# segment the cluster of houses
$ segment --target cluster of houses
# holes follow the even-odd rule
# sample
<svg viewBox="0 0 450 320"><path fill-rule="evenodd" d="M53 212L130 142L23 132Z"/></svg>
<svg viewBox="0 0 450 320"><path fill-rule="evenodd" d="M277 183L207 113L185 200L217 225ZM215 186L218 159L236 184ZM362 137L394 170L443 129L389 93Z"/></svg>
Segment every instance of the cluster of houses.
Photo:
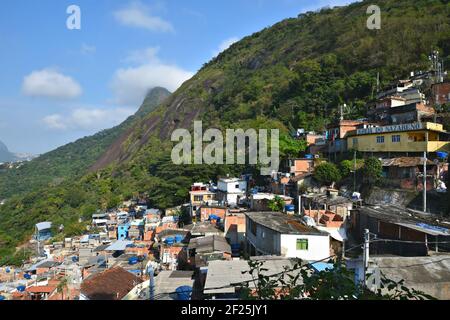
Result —
<svg viewBox="0 0 450 320"><path fill-rule="evenodd" d="M365 279L364 273L378 270L395 280L405 280L405 285L425 292L442 299L450 299L450 220L427 212L412 210L400 205L380 203L367 204L356 191L319 186L313 179L314 168L321 159L338 160L343 154L356 151L363 155L379 157L382 161L384 177L393 181L398 188L419 191L424 189L423 178L424 160L427 173L426 189L446 191L445 177L448 173L449 136L438 119L433 103L447 103L450 99L449 83L437 83L431 88L435 95L428 102L418 88L421 79L413 78L399 83L378 95L378 102L369 108L368 119L354 120L341 120L329 126L325 134L299 132L299 138L308 140L309 152L304 158L291 159L263 185L257 185L250 175L218 178L217 183L194 183L189 190L189 203L165 211L149 208L146 201L128 201L114 211L94 214L89 231L82 237L68 238L63 242L51 242L52 228L50 221L36 225L36 243L40 255L19 269L0 267L0 298L16 300L179 300L202 299L239 299L244 284L249 284L249 260L263 261L266 275L275 275L285 271L295 274L296 270L286 271L299 260L312 267L313 272L334 269L331 260L340 257L355 274L355 282ZM371 236L369 261L363 263L361 251L367 229ZM283 208L272 209L280 202Z"/></svg>

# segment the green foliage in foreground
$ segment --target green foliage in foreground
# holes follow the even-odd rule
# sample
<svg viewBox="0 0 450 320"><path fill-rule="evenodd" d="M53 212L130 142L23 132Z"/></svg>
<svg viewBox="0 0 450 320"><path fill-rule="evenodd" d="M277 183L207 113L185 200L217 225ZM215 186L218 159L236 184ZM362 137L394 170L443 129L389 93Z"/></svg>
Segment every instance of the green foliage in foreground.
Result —
<svg viewBox="0 0 450 320"><path fill-rule="evenodd" d="M355 282L355 277L354 272L350 271L340 262L334 262L333 270L328 270L316 272L308 265L302 265L300 260L291 268L285 267L285 271L277 275L267 276L268 269L264 268L264 261L248 261L250 270L243 273L251 275L252 280L243 284L243 288L241 291L241 297L245 300L293 300L297 299L312 300L435 300L435 298L420 291L406 287L403 280L398 282L392 280L382 276L380 287L375 292L368 290Z"/></svg>

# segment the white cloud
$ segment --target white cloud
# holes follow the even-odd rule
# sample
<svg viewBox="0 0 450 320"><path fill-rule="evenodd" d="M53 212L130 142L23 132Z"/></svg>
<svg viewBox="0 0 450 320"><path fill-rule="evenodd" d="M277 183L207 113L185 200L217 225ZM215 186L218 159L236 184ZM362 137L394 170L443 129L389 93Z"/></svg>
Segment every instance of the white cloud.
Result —
<svg viewBox="0 0 450 320"><path fill-rule="evenodd" d="M82 87L72 78L52 69L42 69L44 70L34 71L23 79L22 89L23 93L28 96L43 97L62 99L72 99L82 95Z"/></svg>
<svg viewBox="0 0 450 320"><path fill-rule="evenodd" d="M81 53L84 55L88 55L95 54L96 52L96 47L83 43L81 49Z"/></svg>
<svg viewBox="0 0 450 320"><path fill-rule="evenodd" d="M111 86L115 96L115 103L122 105L128 105L135 106L141 103L149 89L159 86L167 89L173 92L181 86L183 82L191 78L194 74L175 65L165 63L160 60L157 55L159 48L147 48L143 50L133 52L124 60L135 64L125 68L118 69L114 74Z"/></svg>
<svg viewBox="0 0 450 320"><path fill-rule="evenodd" d="M114 12L114 16L119 23L123 25L133 27L146 29L151 31L168 32L173 32L174 29L171 23L167 21L160 17L153 15L149 7L146 6L140 2L138 1L132 3L128 6L118 11Z"/></svg>
<svg viewBox="0 0 450 320"><path fill-rule="evenodd" d="M213 51L213 55L214 57L218 55L222 52L226 50L232 45L240 40L238 37L233 37L222 41L217 50Z"/></svg>
<svg viewBox="0 0 450 320"><path fill-rule="evenodd" d="M129 108L115 108L111 109L105 108L77 108L67 115L57 114L53 114L45 117L42 121L45 124L47 128L54 130L80 130L97 131L113 127L123 122L126 118L134 113L134 110Z"/></svg>

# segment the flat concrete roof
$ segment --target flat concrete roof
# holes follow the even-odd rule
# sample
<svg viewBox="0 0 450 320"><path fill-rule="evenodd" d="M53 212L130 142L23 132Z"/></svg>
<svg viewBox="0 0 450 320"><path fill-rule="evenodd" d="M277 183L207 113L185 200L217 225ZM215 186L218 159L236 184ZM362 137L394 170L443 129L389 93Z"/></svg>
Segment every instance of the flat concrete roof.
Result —
<svg viewBox="0 0 450 320"><path fill-rule="evenodd" d="M204 294L231 294L235 293L236 287L242 287L242 282L248 281L252 281L252 276L247 273L242 273L250 270L248 263L248 261L242 260L233 260L231 261L210 261L209 263L207 276L204 289ZM295 264L295 260L283 259L269 259L264 261L263 269L264 268L269 270L261 273L268 276L273 276L285 271L285 267L292 268ZM288 273L292 275L296 275L300 272L298 270ZM253 283L249 282L250 287L253 287Z"/></svg>
<svg viewBox="0 0 450 320"><path fill-rule="evenodd" d="M313 235L328 235L328 233L324 232L312 227L306 226L300 218L277 212L249 212L245 214L248 218L256 223L282 234L286 234Z"/></svg>

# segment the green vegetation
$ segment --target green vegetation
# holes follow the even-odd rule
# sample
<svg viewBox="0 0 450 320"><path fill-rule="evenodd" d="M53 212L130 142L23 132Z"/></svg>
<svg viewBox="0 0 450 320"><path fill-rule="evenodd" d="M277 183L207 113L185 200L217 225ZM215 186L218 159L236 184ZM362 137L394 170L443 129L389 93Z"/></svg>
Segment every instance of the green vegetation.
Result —
<svg viewBox="0 0 450 320"><path fill-rule="evenodd" d="M314 174L314 178L319 181L319 182L328 186L332 185L332 184L340 181L342 177L340 172L338 168L335 164L327 162L325 162L318 165L315 169Z"/></svg>
<svg viewBox="0 0 450 320"><path fill-rule="evenodd" d="M273 211L274 212L282 212L284 211L285 203L280 196L275 196L275 198L271 200L269 200L268 205L269 209Z"/></svg>
<svg viewBox="0 0 450 320"><path fill-rule="evenodd" d="M380 160L376 158L372 157L365 160L364 166L362 170L364 176L366 180L367 181L371 183L375 183L379 181L381 179L382 175L382 164Z"/></svg>
<svg viewBox="0 0 450 320"><path fill-rule="evenodd" d="M171 147L170 136L175 128L191 128L194 119L203 120L204 128L213 127L223 130L229 128L281 129L280 151L283 156L296 155L304 151L304 145L289 138L289 132L300 127L313 130L322 130L326 124L335 119L337 106L344 102L351 107L352 112L345 117L354 118L365 116L365 103L373 101L376 90L376 77L380 74L382 86L408 75L411 70L426 70L430 64L426 57L433 48L442 52L446 65L450 65L450 26L448 20L450 9L449 1L431 0L412 1L406 0L375 0L355 3L349 6L304 14L297 18L288 19L245 38L208 63L167 100L140 120L128 125L123 134L114 129L56 150L35 160L19 171L13 171L0 175L0 197L8 197L6 204L0 207L0 256L14 255L14 247L28 239L36 222L50 220L56 225L65 224L64 234L78 234L83 232L87 220L96 210L114 207L120 201L141 195L147 196L151 205L162 209L175 206L186 201L190 184L196 181L208 181L227 174L258 173L258 166L175 166L170 160ZM378 4L383 10L383 25L381 30L367 30L366 25L368 4ZM326 166L321 179L328 183L339 180L342 172L335 166ZM98 171L86 172L94 163ZM95 161L103 154L102 161Z"/></svg>
<svg viewBox="0 0 450 320"><path fill-rule="evenodd" d="M302 265L301 261L298 262L291 268L286 267L283 273L271 277L266 275L267 270L264 266L264 261L248 261L250 270L246 273L250 274L252 281L245 283L241 294L244 300L292 300L301 298L307 300L436 300L434 297L417 290L406 287L403 280L399 281L395 281L382 276L381 281L380 288L375 291L371 291L355 283L355 273L347 269L343 263L339 261L330 261L333 265L333 269L324 271L316 272L308 265Z"/></svg>

